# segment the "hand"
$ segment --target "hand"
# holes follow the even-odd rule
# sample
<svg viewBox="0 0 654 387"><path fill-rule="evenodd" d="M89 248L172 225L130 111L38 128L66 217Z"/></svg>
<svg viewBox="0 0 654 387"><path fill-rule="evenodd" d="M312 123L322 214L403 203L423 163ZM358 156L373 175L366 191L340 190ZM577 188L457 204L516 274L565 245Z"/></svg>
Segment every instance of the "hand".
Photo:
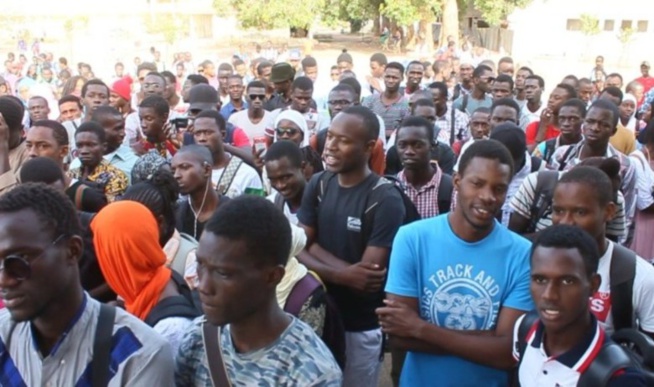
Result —
<svg viewBox="0 0 654 387"><path fill-rule="evenodd" d="M137 134L135 139L130 142L130 146L135 154L138 156L142 156L146 154L147 152L143 144L142 139L140 132L141 131L137 131Z"/></svg>
<svg viewBox="0 0 654 387"><path fill-rule="evenodd" d="M262 155L266 148L262 148L258 150L257 151L254 145L252 147L252 153L254 161L255 166L260 170L262 170L264 166L264 162L262 156Z"/></svg>
<svg viewBox="0 0 654 387"><path fill-rule="evenodd" d="M549 125L553 124L553 117L554 115L551 109L547 108L545 108L541 113L540 118L540 122L545 125Z"/></svg>
<svg viewBox="0 0 654 387"><path fill-rule="evenodd" d="M381 327L383 332L394 336L406 338L417 338L421 326L425 323L415 311L404 304L400 302L386 299L384 302L385 306L375 309L379 319Z"/></svg>
<svg viewBox="0 0 654 387"><path fill-rule="evenodd" d="M386 277L387 269L381 269L379 265L368 262L360 262L349 266L341 271L342 279L341 284L362 292L373 293L383 290L383 285Z"/></svg>

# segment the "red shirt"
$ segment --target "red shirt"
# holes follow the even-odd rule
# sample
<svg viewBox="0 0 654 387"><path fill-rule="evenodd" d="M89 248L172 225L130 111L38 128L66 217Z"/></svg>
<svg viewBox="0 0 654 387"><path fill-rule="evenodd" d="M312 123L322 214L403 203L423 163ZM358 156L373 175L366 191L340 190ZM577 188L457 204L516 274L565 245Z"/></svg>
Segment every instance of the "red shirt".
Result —
<svg viewBox="0 0 654 387"><path fill-rule="evenodd" d="M541 121L536 121L529 124L526 128L526 139L527 145L536 145L536 138L538 131L539 126ZM543 141L550 140L548 139L556 138L560 133L559 129L553 125L547 125L545 137Z"/></svg>
<svg viewBox="0 0 654 387"><path fill-rule="evenodd" d="M644 92L645 94L651 89L654 87L654 77L648 76L650 77L644 78L646 77L641 77L636 79L644 88Z"/></svg>

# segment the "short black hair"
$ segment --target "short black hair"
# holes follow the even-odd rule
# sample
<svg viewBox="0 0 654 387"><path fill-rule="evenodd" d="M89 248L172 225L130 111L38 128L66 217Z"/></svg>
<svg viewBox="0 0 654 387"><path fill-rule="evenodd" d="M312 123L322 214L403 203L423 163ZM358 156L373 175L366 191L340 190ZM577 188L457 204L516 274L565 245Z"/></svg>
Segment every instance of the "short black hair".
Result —
<svg viewBox="0 0 654 387"><path fill-rule="evenodd" d="M148 70L148 72L157 72L157 67L155 63L149 62L143 62L137 66L137 76L141 71Z"/></svg>
<svg viewBox="0 0 654 387"><path fill-rule="evenodd" d="M420 65L423 69L424 72L424 65L421 61L413 60L408 63L406 67L406 71L408 74L409 68L410 66L415 65Z"/></svg>
<svg viewBox="0 0 654 387"><path fill-rule="evenodd" d="M361 97L362 88L361 85L356 78L345 78L340 81L339 84L349 85L354 92L356 94L354 95L355 99ZM360 101L354 101L357 103Z"/></svg>
<svg viewBox="0 0 654 387"><path fill-rule="evenodd" d="M246 255L248 259L252 260L259 266L286 266L291 248L292 233L289 222L281 211L271 202L264 198L252 195L242 195L221 205L208 221L205 226L204 233L211 233L217 236L233 241L242 241L247 250Z"/></svg>
<svg viewBox="0 0 654 387"><path fill-rule="evenodd" d="M585 118L587 111L587 104L583 101L577 98L573 98L564 102L561 106L561 108L566 107L572 107L576 108L579 112L582 119Z"/></svg>
<svg viewBox="0 0 654 387"><path fill-rule="evenodd" d="M609 78L619 78L621 83L625 82L624 81L622 76L620 75L622 74L617 73L613 72L615 73L611 73L606 76L607 80Z"/></svg>
<svg viewBox="0 0 654 387"><path fill-rule="evenodd" d="M273 143L271 147L266 151L265 162L276 161L282 158L287 158L293 167L297 168L301 168L303 159L302 153L299 148L297 144L291 141L285 140L281 140Z"/></svg>
<svg viewBox="0 0 654 387"><path fill-rule="evenodd" d="M356 92L353 87L346 83L340 82L330 90L330 93L333 92L345 91L350 93L354 96L356 96Z"/></svg>
<svg viewBox="0 0 654 387"><path fill-rule="evenodd" d="M188 144L190 145L185 145L178 150L177 154L190 153L198 157L202 161L210 164L211 166L213 163L213 157L210 150L206 147L201 145L195 144Z"/></svg>
<svg viewBox="0 0 654 387"><path fill-rule="evenodd" d="M247 84L246 91L247 91L252 88L261 88L265 89L266 87L266 85L261 81L257 80L253 80Z"/></svg>
<svg viewBox="0 0 654 387"><path fill-rule="evenodd" d="M186 79L190 81L194 86L200 84L207 84L209 83L207 78L201 75L197 74L189 74Z"/></svg>
<svg viewBox="0 0 654 387"><path fill-rule="evenodd" d="M31 100L39 99L45 102L46 107L49 107L49 105L48 101L45 97L37 95L29 97L31 98L28 99Z"/></svg>
<svg viewBox="0 0 654 387"><path fill-rule="evenodd" d="M111 106L99 106L92 112L91 119L92 121L99 122L107 117L120 117L122 120L122 114L115 108Z"/></svg>
<svg viewBox="0 0 654 387"><path fill-rule="evenodd" d="M474 69L473 74L473 78L478 78L482 76L485 72L490 72L494 71L491 68L491 67L481 64Z"/></svg>
<svg viewBox="0 0 654 387"><path fill-rule="evenodd" d="M46 119L44 120L40 120L33 123L31 127L45 127L51 129L53 137L58 145L62 146L69 145L69 139L68 134L66 128L62 124L58 122L53 120Z"/></svg>
<svg viewBox="0 0 654 387"><path fill-rule="evenodd" d="M516 112L516 116L519 121L520 117L520 114L521 110L519 105L518 104L514 99L510 97L505 97L507 98L501 98L497 100L493 101L492 105L490 109L490 113L492 114L497 107L501 106L505 106L514 109Z"/></svg>
<svg viewBox="0 0 654 387"><path fill-rule="evenodd" d="M506 56L499 59L498 66L503 63L508 63L513 64L514 62L512 58L507 56Z"/></svg>
<svg viewBox="0 0 654 387"><path fill-rule="evenodd" d="M106 133L103 127L98 123L94 121L87 121L89 122L82 123L77 129L75 133L75 139L79 133L91 133L96 135L100 143L106 143Z"/></svg>
<svg viewBox="0 0 654 387"><path fill-rule="evenodd" d="M224 118L218 111L214 110L202 110L195 118L196 121L201 118L211 118L215 120L217 126L218 126L219 130L225 130L226 126L226 122Z"/></svg>
<svg viewBox="0 0 654 387"><path fill-rule="evenodd" d="M363 122L363 126L367 129L368 133L368 140L375 140L379 137L380 127L379 121L375 113L372 112L369 108L358 105L349 107L343 110L342 113L359 117Z"/></svg>
<svg viewBox="0 0 654 387"><path fill-rule="evenodd" d="M13 213L28 209L33 211L45 226L53 228L53 233L55 237L62 235L69 237L81 235L81 229L77 213L72 201L62 192L42 183L29 183L23 184L0 196L0 214Z"/></svg>
<svg viewBox="0 0 654 387"><path fill-rule="evenodd" d="M175 75L171 72L166 70L166 71L161 72L161 74L165 79L167 83L175 84L177 83L177 79Z"/></svg>
<svg viewBox="0 0 654 387"><path fill-rule="evenodd" d="M602 99L600 98L593 102L587 112L590 112L591 109L595 108L603 110L609 110L612 114L612 122L613 128L617 127L620 116L618 106L610 100Z"/></svg>
<svg viewBox="0 0 654 387"><path fill-rule="evenodd" d="M62 168L53 160L47 157L36 157L29 160L22 164L20 171L20 179L21 183L38 183L51 184L60 181L64 182L64 176Z"/></svg>
<svg viewBox="0 0 654 387"><path fill-rule="evenodd" d="M228 63L221 63L218 68L218 71L228 71L233 72L234 70L232 65Z"/></svg>
<svg viewBox="0 0 654 387"><path fill-rule="evenodd" d="M620 103L621 103L624 97L624 95L622 91L617 87L613 86L610 86L603 89L600 94L601 99L601 95L605 93L619 99Z"/></svg>
<svg viewBox="0 0 654 387"><path fill-rule="evenodd" d="M489 139L487 140L480 140L474 141L468 149L461 156L459 162L459 168L458 172L462 177L467 167L474 158L481 158L500 161L498 163L510 166L510 175L513 176L514 168L513 158L509 150L499 141Z"/></svg>
<svg viewBox="0 0 654 387"><path fill-rule="evenodd" d="M150 72L144 77L153 76L159 78L163 83L165 87L166 84L166 79L161 73L157 72Z"/></svg>
<svg viewBox="0 0 654 387"><path fill-rule="evenodd" d="M375 53L371 56L370 61L371 62L375 62L381 65L385 66L388 62L388 60L385 54L381 53Z"/></svg>
<svg viewBox="0 0 654 387"><path fill-rule="evenodd" d="M313 80L312 82L310 78L304 76L300 76L293 81L291 86L291 90L295 90L298 89L303 91L307 91L312 90L314 89Z"/></svg>
<svg viewBox="0 0 654 387"><path fill-rule="evenodd" d="M317 67L317 62L315 58L311 56L306 56L306 57L302 59L301 64L302 67L305 71L308 67L309 68Z"/></svg>
<svg viewBox="0 0 654 387"><path fill-rule="evenodd" d="M531 250L531 258L538 247L568 249L577 249L583 260L588 278L597 272L600 258L601 255L596 241L585 231L579 227L567 225L554 225L537 234L533 242Z"/></svg>
<svg viewBox="0 0 654 387"><path fill-rule="evenodd" d="M160 96L156 95L151 95L147 97L140 103L139 108L152 108L158 116L163 117L168 117L170 110L170 106L166 99Z"/></svg>
<svg viewBox="0 0 654 387"><path fill-rule="evenodd" d="M58 102L58 106L60 106L64 104L65 103L73 102L77 104L80 109L82 109L83 108L82 103L80 98L74 95L71 94L61 97Z"/></svg>
<svg viewBox="0 0 654 387"><path fill-rule="evenodd" d="M11 131L14 132L23 131L23 126L22 122L25 112L25 108L23 104L13 96L7 96L9 95L0 97L0 112L5 120L6 123Z"/></svg>
<svg viewBox="0 0 654 387"><path fill-rule="evenodd" d="M432 83L428 85L428 89L438 89L440 92L441 96L447 98L449 93L448 92L448 86L443 82L432 82Z"/></svg>
<svg viewBox="0 0 654 387"><path fill-rule="evenodd" d="M529 72L530 76L533 75L534 75L534 71L529 67L525 66L523 66L518 69L518 72L523 71L525 71Z"/></svg>
<svg viewBox="0 0 654 387"><path fill-rule="evenodd" d="M503 83L508 83L511 90L513 90L514 86L514 82L512 78L508 75L504 74L500 74L494 79L494 83L498 83L496 82Z"/></svg>
<svg viewBox="0 0 654 387"><path fill-rule="evenodd" d="M129 187L120 200L129 200L141 203L151 211L156 219L163 217L165 221L165 230L160 237L160 245L163 247L174 234L176 223L175 217L176 205L179 193L179 187L176 180L171 172L165 169L159 169L153 173L150 179L143 181Z"/></svg>
<svg viewBox="0 0 654 387"><path fill-rule="evenodd" d="M101 80L99 79L91 79L84 83L83 87L82 85L81 95L83 99L86 95L87 90L88 91L89 86L96 85L105 87L107 91L107 95L108 97L110 93L110 89L108 85Z"/></svg>
<svg viewBox="0 0 654 387"><path fill-rule="evenodd" d="M260 75L261 75L264 69L267 68L272 67L273 65L273 63L267 60L263 60L265 61L261 61L257 66L257 74Z"/></svg>
<svg viewBox="0 0 654 387"><path fill-rule="evenodd" d="M584 77L579 79L579 85L584 84L592 85L592 81L588 78Z"/></svg>
<svg viewBox="0 0 654 387"><path fill-rule="evenodd" d="M613 186L609 175L600 168L589 166L581 165L573 168L561 176L557 184L557 185L568 183L577 183L584 184L592 188L592 191L596 193L600 206L604 206L614 201Z"/></svg>
<svg viewBox="0 0 654 387"><path fill-rule="evenodd" d="M481 106L479 107L473 111L470 117L476 113L489 114L490 116L491 110L489 107Z"/></svg>
<svg viewBox="0 0 654 387"><path fill-rule="evenodd" d="M434 143L434 125L424 118L415 116L409 116L402 121L397 130L396 134L396 138L399 138L400 134L402 128L411 127L417 127L424 128L427 134L429 143L432 144Z"/></svg>
<svg viewBox="0 0 654 387"><path fill-rule="evenodd" d="M431 108L436 109L433 99L421 98L414 102L411 106L410 112L412 116L416 113L415 112L416 108L421 107L427 107Z"/></svg>
<svg viewBox="0 0 654 387"><path fill-rule="evenodd" d="M400 71L401 74L404 74L405 69L403 65L401 63L397 62L389 62L385 67L386 71L388 69L395 69L399 71Z"/></svg>
<svg viewBox="0 0 654 387"><path fill-rule="evenodd" d="M541 76L533 74L527 77L526 77L525 81L528 80L537 80L538 84L540 88L544 88L545 87L545 83L543 78Z"/></svg>
<svg viewBox="0 0 654 387"><path fill-rule="evenodd" d="M577 93L574 87L570 85L562 83L556 84L556 88L558 88L566 90L567 94L567 99L576 98L578 97Z"/></svg>

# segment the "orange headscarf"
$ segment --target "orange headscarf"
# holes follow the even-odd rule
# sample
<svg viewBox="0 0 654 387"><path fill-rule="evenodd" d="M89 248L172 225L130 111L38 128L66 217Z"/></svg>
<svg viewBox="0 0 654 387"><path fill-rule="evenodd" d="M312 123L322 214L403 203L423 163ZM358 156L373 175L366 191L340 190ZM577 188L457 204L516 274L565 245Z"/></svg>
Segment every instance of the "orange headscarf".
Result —
<svg viewBox="0 0 654 387"><path fill-rule="evenodd" d="M166 257L159 243L159 231L157 223L153 215L148 208L137 202L125 200L112 203L105 207L94 217L91 226L94 236L94 244L100 267L109 286L120 296L124 299L127 311L143 321L157 303L164 289L171 277L171 270L165 267Z"/></svg>

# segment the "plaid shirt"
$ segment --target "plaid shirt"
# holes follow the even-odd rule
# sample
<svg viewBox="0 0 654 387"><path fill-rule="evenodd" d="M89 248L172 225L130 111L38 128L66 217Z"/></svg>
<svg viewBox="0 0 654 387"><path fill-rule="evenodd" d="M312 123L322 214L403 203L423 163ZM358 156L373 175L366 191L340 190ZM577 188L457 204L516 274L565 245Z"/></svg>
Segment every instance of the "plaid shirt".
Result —
<svg viewBox="0 0 654 387"><path fill-rule="evenodd" d="M435 127L438 133L435 140L440 141L451 146L452 144L450 140L452 127L452 112L454 112L454 140L461 140L464 142L470 137L469 126L469 118L467 114L457 109L453 109L452 104L448 104L447 111L441 116L436 118Z"/></svg>
<svg viewBox="0 0 654 387"><path fill-rule="evenodd" d="M433 217L439 215L438 200L438 192L440 181L442 176L442 172L439 167L436 166L436 171L430 181L418 189L414 187L411 183L407 181L404 170L400 171L397 176L398 179L403 185L405 193L414 204L422 219Z"/></svg>

